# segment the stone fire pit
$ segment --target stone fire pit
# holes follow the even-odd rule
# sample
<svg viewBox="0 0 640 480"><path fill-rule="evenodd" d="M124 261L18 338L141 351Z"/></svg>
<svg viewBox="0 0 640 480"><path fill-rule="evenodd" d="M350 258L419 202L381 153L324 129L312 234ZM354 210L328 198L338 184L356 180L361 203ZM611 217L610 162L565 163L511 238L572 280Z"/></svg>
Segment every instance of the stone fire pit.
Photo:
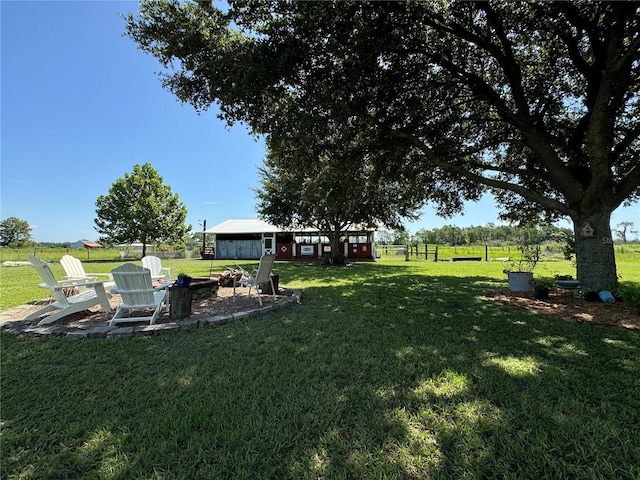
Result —
<svg viewBox="0 0 640 480"><path fill-rule="evenodd" d="M218 289L219 287L217 279L203 278L192 278L189 288L192 292L192 299L196 299L207 298L217 296Z"/></svg>

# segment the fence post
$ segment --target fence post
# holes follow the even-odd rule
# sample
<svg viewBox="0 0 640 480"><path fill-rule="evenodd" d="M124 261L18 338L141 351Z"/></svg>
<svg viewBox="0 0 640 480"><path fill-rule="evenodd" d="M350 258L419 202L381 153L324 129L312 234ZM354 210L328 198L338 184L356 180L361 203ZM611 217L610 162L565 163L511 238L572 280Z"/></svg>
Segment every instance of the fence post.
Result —
<svg viewBox="0 0 640 480"><path fill-rule="evenodd" d="M436 245L435 248L434 258L435 262L438 262L438 245Z"/></svg>
<svg viewBox="0 0 640 480"><path fill-rule="evenodd" d="M405 245L405 261L409 261L409 245Z"/></svg>
<svg viewBox="0 0 640 480"><path fill-rule="evenodd" d="M489 245L485 244L485 261L488 261L488 246Z"/></svg>

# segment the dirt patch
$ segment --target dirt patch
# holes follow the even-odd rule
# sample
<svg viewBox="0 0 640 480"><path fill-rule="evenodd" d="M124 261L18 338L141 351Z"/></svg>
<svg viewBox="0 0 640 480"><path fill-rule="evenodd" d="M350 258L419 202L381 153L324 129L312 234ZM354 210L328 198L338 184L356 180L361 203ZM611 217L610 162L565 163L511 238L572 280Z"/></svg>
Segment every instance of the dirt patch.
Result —
<svg viewBox="0 0 640 480"><path fill-rule="evenodd" d="M484 297L489 300L526 309L532 313L556 317L566 321L615 326L633 330L640 331L640 315L638 315L637 308L623 302L616 302L611 304L587 301L583 299L573 297L571 292L564 293L560 290L550 292L550 298L545 300L534 299L533 292L511 292L506 290L492 292Z"/></svg>
<svg viewBox="0 0 640 480"><path fill-rule="evenodd" d="M168 309L160 314L155 324L173 323L200 318L205 318L242 312L261 308L254 291L249 297L248 288L236 288L236 297L234 302L233 293L233 288L226 288L220 287L217 296L192 301L192 315L184 319L174 320L170 318ZM106 326L113 317L114 312L105 313L101 311L100 306L97 305L88 310L70 315L46 326L65 326L83 329L90 329L101 326ZM281 287L275 299L272 295L261 295L264 307L285 302L293 296L293 291ZM114 310L122 301L120 296L113 293L109 303ZM144 322L120 322L118 326L144 325ZM35 326L43 317L32 320L31 324ZM40 309L45 303L33 306L33 311ZM11 320L22 320L20 317Z"/></svg>

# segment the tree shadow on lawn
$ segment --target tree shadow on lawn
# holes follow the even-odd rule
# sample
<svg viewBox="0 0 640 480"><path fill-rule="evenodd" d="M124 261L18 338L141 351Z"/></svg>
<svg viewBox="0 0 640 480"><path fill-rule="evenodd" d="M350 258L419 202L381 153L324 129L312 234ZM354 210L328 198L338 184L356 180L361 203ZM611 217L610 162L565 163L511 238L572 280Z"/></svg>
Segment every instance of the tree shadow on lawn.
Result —
<svg viewBox="0 0 640 480"><path fill-rule="evenodd" d="M493 303L481 297L496 279L408 275L406 269L385 269L379 275L353 276L352 280L336 274L327 284L305 288L302 305L263 318L170 335L95 343L79 349L74 342L52 339L27 353L14 346L18 357L30 356L29 363L9 362L2 377L14 376L43 390L28 400L33 405L43 405L29 435L37 435L42 416L47 418L49 431L70 430L68 413L101 412L85 418L87 435L77 435L80 446L99 431L113 432L86 466L80 456L67 462L83 473L114 462L122 476L148 476L159 470L168 478L316 478L459 478L465 476L480 478L577 478L602 477L633 478L637 476L638 414L640 407L635 388L640 372L640 336L621 329L567 323ZM26 431L8 405L4 411L9 435ZM60 392L54 402L41 382L44 378ZM60 364L74 365L73 377ZM19 398L5 388L5 399ZM80 393L77 378L84 378Z"/></svg>
<svg viewBox="0 0 640 480"><path fill-rule="evenodd" d="M640 337L619 329L570 324L490 303L479 295L495 279L447 277L431 278L423 282L403 275L385 277L356 287L318 287L306 293L304 309L312 310L316 331L316 335L334 348L317 378L321 385L330 385L341 408L338 422L330 426L308 458L322 457L322 452L334 453L321 466L342 466L333 474L364 475L368 465L382 464L387 473L411 477L458 478L464 475L494 477L513 475L520 478L614 476L632 479L639 471L630 460L635 454L632 446L640 439L633 426L638 421L638 400L632 392L640 367Z"/></svg>
<svg viewBox="0 0 640 480"><path fill-rule="evenodd" d="M405 301L443 302L451 308L451 314L462 308L464 303L460 301L470 295L482 295L494 302L526 309L533 313L549 316L571 322L579 322L618 326L631 329L640 330L640 316L631 304L621 301L610 304L599 302L589 302L574 297L574 293L552 289L551 296L548 300L535 300L532 293L514 293L509 291L506 279L465 274L465 269L456 264L450 264L452 270L459 275L440 275L441 270L433 272L428 263L408 263L404 265L394 265L374 263L364 263L354 264L348 267L321 268L314 264L302 264L289 262L285 265L280 264L281 273L280 282L294 281L309 285L331 285L342 288L345 294L353 294L357 289L359 298L367 299L367 292L358 291L361 286L373 289L376 303L394 302L396 298ZM393 289L394 285L400 285L401 289ZM453 296L444 295L450 292ZM457 293L460 297L455 299Z"/></svg>

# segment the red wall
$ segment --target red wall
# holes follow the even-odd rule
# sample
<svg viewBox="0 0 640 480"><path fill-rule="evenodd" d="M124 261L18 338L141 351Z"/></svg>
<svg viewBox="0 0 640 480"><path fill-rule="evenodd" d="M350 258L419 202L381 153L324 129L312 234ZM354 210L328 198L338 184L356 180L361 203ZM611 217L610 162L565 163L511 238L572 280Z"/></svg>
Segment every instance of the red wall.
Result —
<svg viewBox="0 0 640 480"><path fill-rule="evenodd" d="M277 260L284 260L292 258L295 245L290 243L277 243L276 248Z"/></svg>

